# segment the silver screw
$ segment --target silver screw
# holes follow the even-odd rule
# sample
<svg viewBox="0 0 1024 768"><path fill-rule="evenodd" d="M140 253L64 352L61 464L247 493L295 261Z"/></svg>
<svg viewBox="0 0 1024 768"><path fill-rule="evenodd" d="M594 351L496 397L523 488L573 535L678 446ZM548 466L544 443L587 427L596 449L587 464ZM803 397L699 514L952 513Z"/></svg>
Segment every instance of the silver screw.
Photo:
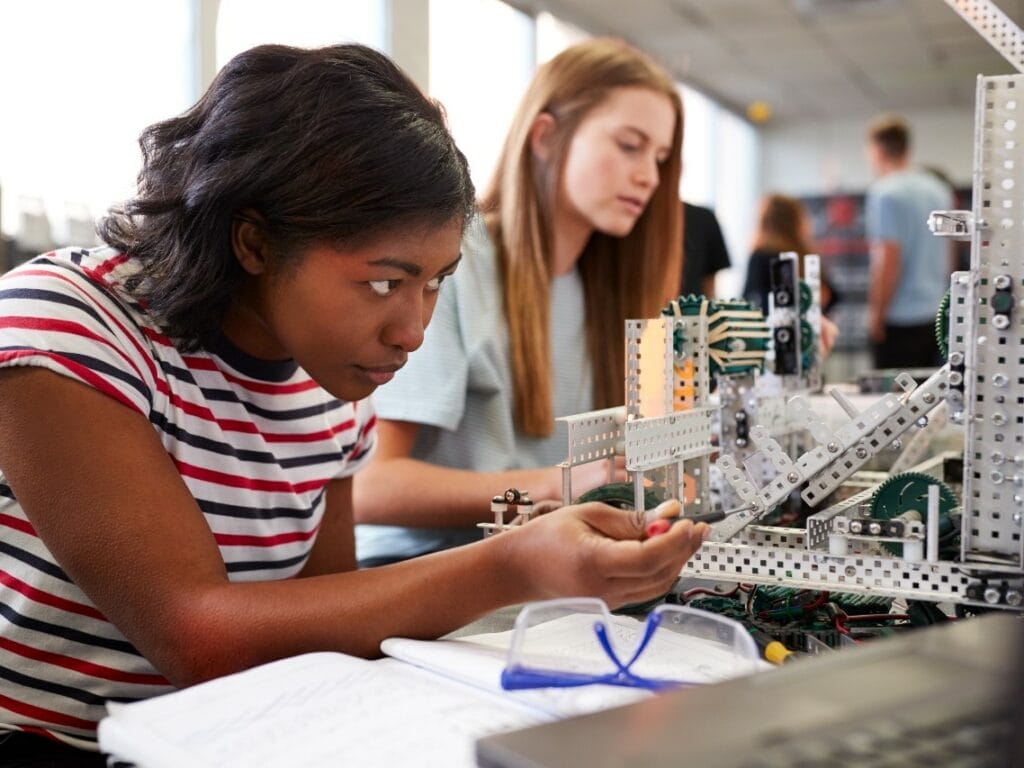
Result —
<svg viewBox="0 0 1024 768"><path fill-rule="evenodd" d="M840 448L839 444L835 442L829 442L826 447L830 453L835 453L839 452Z"/></svg>
<svg viewBox="0 0 1024 768"><path fill-rule="evenodd" d="M859 521L850 521L849 528L851 533L858 534L862 532L863 528L863 524Z"/></svg>
<svg viewBox="0 0 1024 768"><path fill-rule="evenodd" d="M992 424L998 427L1004 426L1007 422L1007 418L1005 414L1001 412L997 412L992 414L991 418Z"/></svg>
<svg viewBox="0 0 1024 768"><path fill-rule="evenodd" d="M992 375L992 384L997 387L1004 387L1008 384L1009 378L1005 373L1000 372Z"/></svg>
<svg viewBox="0 0 1024 768"><path fill-rule="evenodd" d="M992 326L999 330L1004 330L1009 327L1010 323L1009 317L1003 314L996 314L992 319Z"/></svg>
<svg viewBox="0 0 1024 768"><path fill-rule="evenodd" d="M983 595L985 602L993 605L999 603L1001 597L999 588L990 586L985 588Z"/></svg>
<svg viewBox="0 0 1024 768"><path fill-rule="evenodd" d="M956 366L962 365L964 362L964 356L962 352L957 351L951 353L949 357L949 361L951 365Z"/></svg>
<svg viewBox="0 0 1024 768"><path fill-rule="evenodd" d="M1024 601L1024 594L1021 590L1015 589L1008 589L1005 598L1007 604L1016 607L1020 606Z"/></svg>
<svg viewBox="0 0 1024 768"><path fill-rule="evenodd" d="M993 286L998 290L1006 290L1011 287L1012 281L1010 276L1005 274L997 275L993 280Z"/></svg>
<svg viewBox="0 0 1024 768"><path fill-rule="evenodd" d="M797 483L800 478L799 474L795 472L790 472L787 476L787 481L791 483Z"/></svg>
<svg viewBox="0 0 1024 768"><path fill-rule="evenodd" d="M927 404L932 404L935 400L935 394L931 392L927 392L922 395L923 402Z"/></svg>
<svg viewBox="0 0 1024 768"><path fill-rule="evenodd" d="M868 530L870 534L875 535L880 535L882 531L882 527L880 523L876 522L871 522L868 526Z"/></svg>
<svg viewBox="0 0 1024 768"><path fill-rule="evenodd" d="M1004 477L1003 473L997 470L993 470L990 474L990 479L993 484L1000 484L1004 481Z"/></svg>
<svg viewBox="0 0 1024 768"><path fill-rule="evenodd" d="M950 385L955 387L960 385L963 381L962 374L958 371L950 371L948 376L948 380Z"/></svg>
<svg viewBox="0 0 1024 768"><path fill-rule="evenodd" d="M990 455L990 461L994 464L999 465L1003 463L1004 459L1004 455L999 451L993 451Z"/></svg>

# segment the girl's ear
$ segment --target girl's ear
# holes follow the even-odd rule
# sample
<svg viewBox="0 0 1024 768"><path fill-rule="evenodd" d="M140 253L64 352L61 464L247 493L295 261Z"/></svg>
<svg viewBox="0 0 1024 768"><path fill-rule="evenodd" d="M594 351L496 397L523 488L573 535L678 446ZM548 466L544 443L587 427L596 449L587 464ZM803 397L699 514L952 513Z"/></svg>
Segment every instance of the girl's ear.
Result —
<svg viewBox="0 0 1024 768"><path fill-rule="evenodd" d="M250 275L257 275L263 273L267 267L267 247L264 235L263 220L259 213L247 209L236 215L232 222L231 241L235 256L242 268Z"/></svg>
<svg viewBox="0 0 1024 768"><path fill-rule="evenodd" d="M547 161L551 155L556 125L555 117L547 112L542 112L535 119L530 129L529 138L531 151L536 159Z"/></svg>

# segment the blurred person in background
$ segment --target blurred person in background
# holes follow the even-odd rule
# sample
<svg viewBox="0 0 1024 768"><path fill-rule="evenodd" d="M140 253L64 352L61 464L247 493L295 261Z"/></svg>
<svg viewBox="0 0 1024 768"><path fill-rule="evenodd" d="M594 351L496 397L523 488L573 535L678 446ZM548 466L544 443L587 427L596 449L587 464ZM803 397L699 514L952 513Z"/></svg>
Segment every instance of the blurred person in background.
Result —
<svg viewBox="0 0 1024 768"><path fill-rule="evenodd" d="M876 368L907 368L936 366L942 363L935 335L935 316L943 296L949 288L951 250L948 242L930 233L927 223L931 211L951 209L954 205L951 187L931 173L910 164L910 129L900 117L886 116L873 121L867 131L866 155L877 178L868 189L865 205L865 218L870 250L870 278L868 296L868 330Z"/></svg>

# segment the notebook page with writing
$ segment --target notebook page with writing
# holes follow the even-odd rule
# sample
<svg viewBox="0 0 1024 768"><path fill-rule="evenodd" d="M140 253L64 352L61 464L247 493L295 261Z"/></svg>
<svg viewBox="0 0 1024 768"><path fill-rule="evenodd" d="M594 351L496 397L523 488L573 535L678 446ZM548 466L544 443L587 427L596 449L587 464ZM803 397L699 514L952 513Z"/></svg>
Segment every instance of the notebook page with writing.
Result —
<svg viewBox="0 0 1024 768"><path fill-rule="evenodd" d="M100 749L145 768L177 768L183 764L197 768L270 768L357 765L369 768L402 765L433 766L474 766L473 743L479 736L551 720L504 698L450 681L394 660L370 661L335 653L314 653L279 661L146 701L125 705L108 704L110 715L99 724Z"/></svg>

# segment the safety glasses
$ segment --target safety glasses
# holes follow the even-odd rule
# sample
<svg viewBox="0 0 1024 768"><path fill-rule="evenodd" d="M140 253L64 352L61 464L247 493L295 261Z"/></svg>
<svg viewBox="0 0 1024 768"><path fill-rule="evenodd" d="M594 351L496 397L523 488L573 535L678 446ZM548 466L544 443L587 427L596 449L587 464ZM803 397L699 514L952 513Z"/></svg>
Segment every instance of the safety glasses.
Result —
<svg viewBox="0 0 1024 768"><path fill-rule="evenodd" d="M599 684L636 687L656 691L678 686L713 682L753 672L757 668L758 653L755 642L741 624L729 618L683 606L662 605L654 609L643 623L627 616L613 616L605 603L598 598L570 598L527 604L517 617L501 682L505 690L547 687L570 687Z"/></svg>

